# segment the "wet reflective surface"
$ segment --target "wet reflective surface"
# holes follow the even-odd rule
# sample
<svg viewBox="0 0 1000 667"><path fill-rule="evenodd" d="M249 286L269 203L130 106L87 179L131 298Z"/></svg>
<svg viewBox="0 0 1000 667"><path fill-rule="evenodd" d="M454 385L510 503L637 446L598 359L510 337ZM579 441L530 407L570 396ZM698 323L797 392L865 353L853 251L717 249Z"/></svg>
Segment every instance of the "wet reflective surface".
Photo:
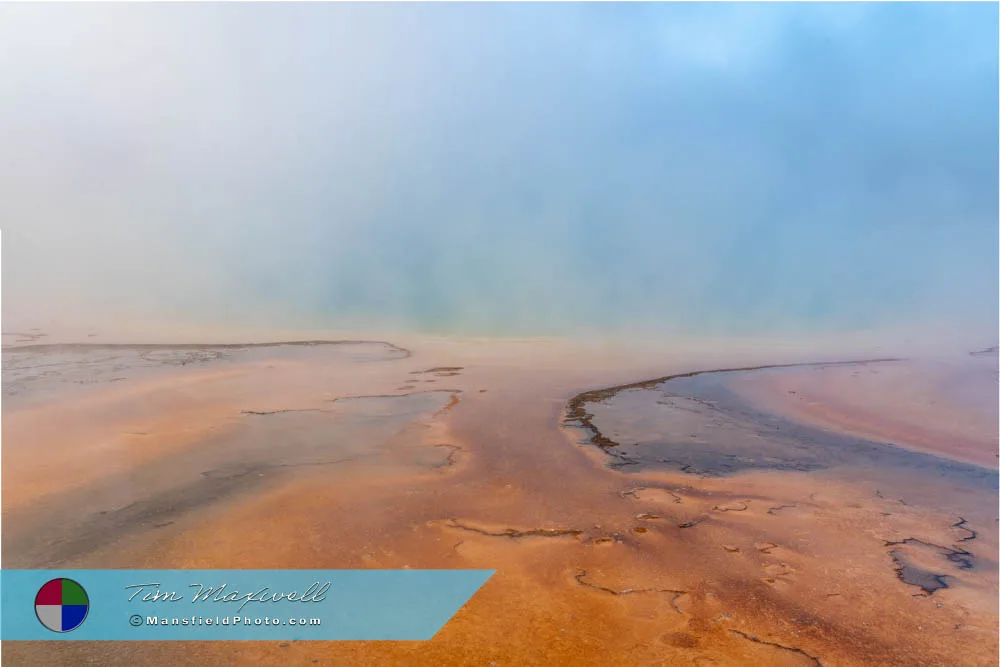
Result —
<svg viewBox="0 0 1000 667"><path fill-rule="evenodd" d="M890 469L898 473L996 491L998 478L994 470L863 438L826 430L759 410L728 387L736 375L794 373L800 369L763 369L754 371L709 373L669 380L649 389L630 389L587 407L601 436L616 444L602 447L616 460L611 464L620 469L671 470L702 476L723 476L755 470L808 471L850 468L860 471ZM879 367L879 362L849 365L866 369ZM824 370L822 365L810 369ZM880 362L884 365L901 362Z"/></svg>

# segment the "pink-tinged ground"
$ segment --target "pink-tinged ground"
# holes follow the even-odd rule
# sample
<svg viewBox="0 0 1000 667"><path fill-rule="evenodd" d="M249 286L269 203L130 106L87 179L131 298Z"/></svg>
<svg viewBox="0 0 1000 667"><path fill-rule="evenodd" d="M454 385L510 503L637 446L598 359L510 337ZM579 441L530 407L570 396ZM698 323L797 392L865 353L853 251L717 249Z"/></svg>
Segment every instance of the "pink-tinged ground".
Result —
<svg viewBox="0 0 1000 667"><path fill-rule="evenodd" d="M743 375L733 379L730 386L763 409L819 426L983 466L998 467L998 393L996 356L978 357L963 355L948 360L902 361L865 367L829 366L816 369L788 369L778 372Z"/></svg>
<svg viewBox="0 0 1000 667"><path fill-rule="evenodd" d="M836 472L752 471L718 479L665 471L627 472L607 468L605 455L563 425L568 401L581 391L692 370L812 359L776 350L743 350L599 348L554 341L457 341L424 338L390 346L365 344L224 349L49 349L5 355L3 434L3 555L5 567L224 568L487 568L498 572L429 642L98 642L4 643L3 663L13 665L533 665L732 665L997 664L996 493L970 491L969 502L979 510L962 517L928 504L915 504ZM943 573L950 586L930 594L899 578L903 566ZM962 551L976 566L964 571L947 557Z"/></svg>

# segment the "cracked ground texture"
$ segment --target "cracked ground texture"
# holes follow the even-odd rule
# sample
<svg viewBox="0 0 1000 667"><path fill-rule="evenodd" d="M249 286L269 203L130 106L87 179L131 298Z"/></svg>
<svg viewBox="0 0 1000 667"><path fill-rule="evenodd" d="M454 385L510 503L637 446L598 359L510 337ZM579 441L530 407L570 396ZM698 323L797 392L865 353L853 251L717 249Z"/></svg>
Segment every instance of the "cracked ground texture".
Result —
<svg viewBox="0 0 1000 667"><path fill-rule="evenodd" d="M417 339L258 346L35 346L4 349L3 555L5 567L226 568L485 568L498 572L429 642L4 643L3 662L12 665L937 665L994 665L997 660L996 491L975 468L977 432L963 425L958 459L927 457L937 442L922 435L912 456L882 443L832 441L828 411L820 434L814 408L803 418L779 405L775 386L820 400L823 387L768 374L767 410L739 402L757 380L737 374L664 385L665 377L701 371L816 361L815 351L727 347L621 348L542 340L505 341ZM861 368L860 382L891 376L890 361L877 365L773 369L765 373L836 372L838 387ZM947 433L955 408L949 405L933 433ZM865 413L865 433L890 431ZM840 360L873 359L862 350L845 350ZM901 441L908 432L896 418L890 432Z"/></svg>

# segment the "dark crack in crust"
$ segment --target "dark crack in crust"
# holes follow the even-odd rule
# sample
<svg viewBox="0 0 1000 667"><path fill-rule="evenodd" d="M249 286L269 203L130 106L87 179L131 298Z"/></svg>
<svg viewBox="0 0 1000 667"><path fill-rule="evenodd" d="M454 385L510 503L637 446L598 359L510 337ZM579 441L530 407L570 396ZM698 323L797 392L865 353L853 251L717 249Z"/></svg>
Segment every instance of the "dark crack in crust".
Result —
<svg viewBox="0 0 1000 667"><path fill-rule="evenodd" d="M951 526L967 532L970 534L955 541L962 542L974 540L978 537L978 533L966 526L967 520L962 517L958 517L959 521L953 524Z"/></svg>
<svg viewBox="0 0 1000 667"><path fill-rule="evenodd" d="M734 629L728 630L733 634L752 642L795 653L805 657L812 661L817 667L823 667L823 663L819 657L811 654L800 648L786 645L775 642L765 640L750 634Z"/></svg>
<svg viewBox="0 0 1000 667"><path fill-rule="evenodd" d="M676 604L677 599L682 596L689 593L685 590L662 588L631 588L618 590L583 580L588 576L588 570L580 570L573 576L579 585L618 596L635 594L652 593L672 594L673 596L670 601L672 607L679 615L684 613Z"/></svg>

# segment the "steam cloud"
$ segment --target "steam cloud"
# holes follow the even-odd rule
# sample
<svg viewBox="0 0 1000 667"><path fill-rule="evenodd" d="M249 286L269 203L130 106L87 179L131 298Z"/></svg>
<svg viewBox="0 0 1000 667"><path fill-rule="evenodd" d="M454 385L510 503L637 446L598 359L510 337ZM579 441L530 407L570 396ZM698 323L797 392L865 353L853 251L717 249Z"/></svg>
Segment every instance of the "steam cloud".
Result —
<svg viewBox="0 0 1000 667"><path fill-rule="evenodd" d="M3 231L3 326L95 326L110 320L346 328L363 327L492 334L635 330L698 333L830 331L922 325L945 320L995 338L998 313L997 6L988 4L556 5L3 5L0 9L0 220Z"/></svg>

